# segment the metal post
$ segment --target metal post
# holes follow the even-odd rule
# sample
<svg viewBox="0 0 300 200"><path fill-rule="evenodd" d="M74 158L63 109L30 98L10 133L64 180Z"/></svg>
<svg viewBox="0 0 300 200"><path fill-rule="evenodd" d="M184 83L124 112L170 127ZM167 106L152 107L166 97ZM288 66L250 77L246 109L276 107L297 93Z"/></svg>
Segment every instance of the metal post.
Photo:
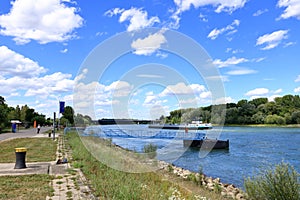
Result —
<svg viewBox="0 0 300 200"><path fill-rule="evenodd" d="M60 121L60 111L58 114L58 122L57 131L59 131Z"/></svg>
<svg viewBox="0 0 300 200"><path fill-rule="evenodd" d="M56 114L54 111L53 125L53 140L55 140L55 129L56 121L55 123L56 119Z"/></svg>

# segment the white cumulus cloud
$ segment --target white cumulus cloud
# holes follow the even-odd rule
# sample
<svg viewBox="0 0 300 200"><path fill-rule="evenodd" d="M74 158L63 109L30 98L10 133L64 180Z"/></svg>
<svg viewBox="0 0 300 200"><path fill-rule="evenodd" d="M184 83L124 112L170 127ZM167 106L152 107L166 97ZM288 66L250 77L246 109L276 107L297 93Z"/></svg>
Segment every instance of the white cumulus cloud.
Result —
<svg viewBox="0 0 300 200"><path fill-rule="evenodd" d="M237 68L231 70L226 73L226 74L231 75L244 75L257 73L257 71L255 70L244 68L239 68L241 67Z"/></svg>
<svg viewBox="0 0 300 200"><path fill-rule="evenodd" d="M259 10L257 11L252 15L256 17L261 15L269 11L267 10L269 9L265 9L263 10Z"/></svg>
<svg viewBox="0 0 300 200"><path fill-rule="evenodd" d="M258 88L251 90L246 93L245 95L248 96L254 96L267 95L269 93L269 89L265 88Z"/></svg>
<svg viewBox="0 0 300 200"><path fill-rule="evenodd" d="M299 74L295 80L295 82L300 82L300 76Z"/></svg>
<svg viewBox="0 0 300 200"><path fill-rule="evenodd" d="M167 41L164 35L163 36L164 31L159 31L159 32L152 34L142 39L140 39L140 38L132 42L131 46L134 50L134 52L132 53L139 55L150 55L157 51L159 48L160 50L161 45L167 42Z"/></svg>
<svg viewBox="0 0 300 200"><path fill-rule="evenodd" d="M219 35L225 33L223 32L228 32L228 34L232 34L236 32L236 27L239 26L240 22L239 20L234 20L231 24L223 28L219 29L216 28L211 31L208 35L207 37L213 40L217 38Z"/></svg>
<svg viewBox="0 0 300 200"><path fill-rule="evenodd" d="M219 59L215 59L213 62L213 64L218 66L220 68L226 67L232 65L236 65L242 63L248 62L249 60L245 58L236 58L234 55L233 57L226 59L228 60L223 61Z"/></svg>
<svg viewBox="0 0 300 200"><path fill-rule="evenodd" d="M218 13L224 12L231 13L236 10L243 7L247 1L248 0L234 0L236 1L228 0L174 0L174 2L177 8L176 9L171 17L173 21L170 25L171 28L175 28L175 29L179 28L179 24L181 19L181 13L182 13L189 10L192 6L197 9L200 7L211 6L216 7L215 12ZM203 15L199 15L201 19L207 21L207 19L202 17L204 16Z"/></svg>
<svg viewBox="0 0 300 200"><path fill-rule="evenodd" d="M234 0L236 1L228 0L174 0L174 2L177 6L178 8L181 12L189 10L192 5L196 8L211 5L215 7L216 7L215 12L219 13L222 12L232 12L238 9L243 7L247 1L245 0Z"/></svg>
<svg viewBox="0 0 300 200"><path fill-rule="evenodd" d="M292 17L296 17L299 21L300 19L300 0L279 0L277 4L278 7L283 7L285 8L284 13L280 15L279 19L286 19Z"/></svg>
<svg viewBox="0 0 300 200"><path fill-rule="evenodd" d="M133 86L128 83L129 82L123 81L116 81L109 85L110 86L105 87L105 91L110 93L111 94L115 97L118 97L127 96L131 93L132 87Z"/></svg>
<svg viewBox="0 0 300 200"><path fill-rule="evenodd" d="M194 94L194 92L192 88L188 85L184 84L186 83L181 82L174 85L170 85L166 87L160 95L161 96L168 96L179 95L183 95Z"/></svg>
<svg viewBox="0 0 300 200"><path fill-rule="evenodd" d="M83 23L83 18L77 14L77 9L74 7L69 7L62 3L64 1L58 0L17 0L11 2L12 6L10 12L6 14L0 15L0 35L10 36L14 37L14 41L18 44L25 44L31 41L31 40L35 40L42 44L53 42L61 42L69 40L76 37L74 29L81 27Z"/></svg>
<svg viewBox="0 0 300 200"><path fill-rule="evenodd" d="M186 85L185 83L181 82L174 85L168 85L159 95L160 97L173 96L182 96L187 95L192 97L192 96L196 97L194 98L199 101L201 99L202 102L204 100L202 99L207 99L211 97L211 92L207 90L205 86L203 85L198 84L194 84Z"/></svg>
<svg viewBox="0 0 300 200"><path fill-rule="evenodd" d="M15 102L11 104L18 104L22 105L25 101L29 105L33 106L38 109L38 112L42 112L49 115L50 110L56 109L58 99L63 100L65 95L69 94L73 91L74 81L71 74L67 74L60 72L56 72L52 74L45 74L47 71L47 69L41 66L36 62L10 49L5 46L0 46L0 94L10 101ZM12 100L9 98L14 96L18 96L20 100ZM42 104L46 104L50 105L46 108L42 108ZM44 102L42 103L35 103L37 102ZM38 106L41 105L41 108ZM53 101L57 103L51 102Z"/></svg>
<svg viewBox="0 0 300 200"><path fill-rule="evenodd" d="M127 10L118 8L116 8L109 10L105 13L105 15L111 17L115 15L120 15L119 22L122 23L126 21L128 21L130 22L127 28L127 31L134 31L139 29L153 26L155 23L159 23L161 21L160 20L157 16L148 18L148 12L141 9L135 8L134 7L132 8Z"/></svg>
<svg viewBox="0 0 300 200"><path fill-rule="evenodd" d="M266 45L260 49L264 50L268 50L276 47L280 44L283 39L287 39L288 37L287 32L288 34L288 30L277 30L279 31L275 31L269 34L264 34L266 35L261 36L257 39L256 43L257 47L259 45Z"/></svg>
<svg viewBox="0 0 300 200"><path fill-rule="evenodd" d="M41 74L46 72L47 70L36 62L28 58L27 58L20 54L12 50L5 46L0 46L0 71L2 76L13 77L19 77L28 78L40 75Z"/></svg>
<svg viewBox="0 0 300 200"><path fill-rule="evenodd" d="M294 89L295 94L296 93L300 93L300 87L298 87Z"/></svg>
<svg viewBox="0 0 300 200"><path fill-rule="evenodd" d="M38 96L41 98L46 98L50 95L53 94L57 94L61 93L70 92L73 90L74 82L71 78L73 76L70 74L64 74L60 72L56 72L56 73L42 77L38 77L34 78L32 82L28 82L31 83L27 85L28 89L25 94L25 96Z"/></svg>
<svg viewBox="0 0 300 200"><path fill-rule="evenodd" d="M273 91L274 90L270 90L266 88L257 88L252 90L251 90L246 93L245 96L247 96L251 99L254 99L263 97L267 97L269 101L273 101L276 97L282 96L279 94L282 93L283 90L281 88Z"/></svg>
<svg viewBox="0 0 300 200"><path fill-rule="evenodd" d="M216 99L215 103L218 104L223 104L236 102L235 101L233 98L229 97L221 97L223 98Z"/></svg>

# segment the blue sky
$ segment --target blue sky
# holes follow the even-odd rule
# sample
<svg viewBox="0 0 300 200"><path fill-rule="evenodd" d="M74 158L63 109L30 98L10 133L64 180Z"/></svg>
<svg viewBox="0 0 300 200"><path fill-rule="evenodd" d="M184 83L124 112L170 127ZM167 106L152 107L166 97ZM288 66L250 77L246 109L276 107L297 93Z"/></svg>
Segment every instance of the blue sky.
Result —
<svg viewBox="0 0 300 200"><path fill-rule="evenodd" d="M66 105L72 106L77 113L88 114L94 119L108 117L140 118L147 119L156 118L178 108L195 107L225 102L236 102L242 99L251 99L261 97L267 97L271 100L278 96L289 94L300 94L300 43L300 0L272 0L268 1L248 0L168 0L112 1L84 0L1 0L0 8L0 95L5 97L7 104L13 106L26 104L38 111L49 116L58 111L58 101L66 101ZM211 71L207 73L195 65L191 60L204 59L209 59ZM213 79L223 83L215 89ZM121 52L122 47L129 49L125 54ZM115 59L107 60L111 54ZM184 53L175 52L182 48ZM109 65L102 65L106 59ZM124 37L121 43L117 39ZM206 63L197 63L201 66Z"/></svg>

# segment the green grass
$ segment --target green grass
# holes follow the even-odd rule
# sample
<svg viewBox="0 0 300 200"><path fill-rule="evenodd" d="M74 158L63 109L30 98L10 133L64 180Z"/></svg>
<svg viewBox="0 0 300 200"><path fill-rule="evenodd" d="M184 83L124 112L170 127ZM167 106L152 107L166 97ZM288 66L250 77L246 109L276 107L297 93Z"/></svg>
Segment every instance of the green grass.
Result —
<svg viewBox="0 0 300 200"><path fill-rule="evenodd" d="M0 199L4 199L17 200L21 199L23 200L42 199L46 199L46 196L52 196L53 192L52 188L49 184L53 177L49 175L26 175L22 176L0 176Z"/></svg>
<svg viewBox="0 0 300 200"><path fill-rule="evenodd" d="M73 163L81 163L81 169L90 182L94 190L94 194L98 196L102 199L128 199L132 200L137 199L164 199L202 199L199 197L206 197L215 200L224 199L220 195L213 192L210 192L194 184L190 188L191 182L181 180L169 174L157 173L154 171L150 171L154 166L145 165L144 163L147 156L139 155L133 152L127 151L114 146L113 145L98 138L88 137L84 137L81 141L76 133L68 133L66 137L67 142L72 148ZM129 173L129 168L134 168L138 171L146 171L143 173ZM124 169L122 170L117 170L113 168ZM114 168L108 167L113 166Z"/></svg>
<svg viewBox="0 0 300 200"><path fill-rule="evenodd" d="M15 162L15 148L22 147L23 147L27 148L26 157L26 162L40 162L53 161L57 158L56 157L57 142L49 138L16 138L18 139L7 140L9 141L4 141L0 143L0 154L1 156L0 163L11 163Z"/></svg>

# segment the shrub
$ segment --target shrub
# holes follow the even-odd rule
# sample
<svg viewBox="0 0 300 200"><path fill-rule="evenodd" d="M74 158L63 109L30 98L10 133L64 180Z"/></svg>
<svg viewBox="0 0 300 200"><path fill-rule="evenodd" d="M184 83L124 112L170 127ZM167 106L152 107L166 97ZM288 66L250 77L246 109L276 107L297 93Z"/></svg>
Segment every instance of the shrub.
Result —
<svg viewBox="0 0 300 200"><path fill-rule="evenodd" d="M275 114L273 115L268 115L265 119L265 124L276 124L281 125L286 124L286 122L285 118L282 117Z"/></svg>
<svg viewBox="0 0 300 200"><path fill-rule="evenodd" d="M154 158L156 155L157 145L153 144L150 143L150 144L145 145L143 149L143 152L148 154L149 158Z"/></svg>
<svg viewBox="0 0 300 200"><path fill-rule="evenodd" d="M290 165L283 162L277 165L276 165L274 171L270 168L265 171L260 175L252 179L248 178L246 179L244 185L247 193L250 199L255 199L261 200L259 199L274 200L300 200L300 190L299 175L295 169Z"/></svg>

